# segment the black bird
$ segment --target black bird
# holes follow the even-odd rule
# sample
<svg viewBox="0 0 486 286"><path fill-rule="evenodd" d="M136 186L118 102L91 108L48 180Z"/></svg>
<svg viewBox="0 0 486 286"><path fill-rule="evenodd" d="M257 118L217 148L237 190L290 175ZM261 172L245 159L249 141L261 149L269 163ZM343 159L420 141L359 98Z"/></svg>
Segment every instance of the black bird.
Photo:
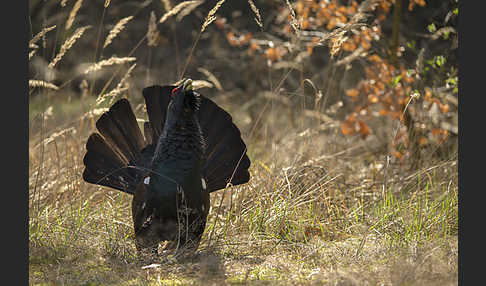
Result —
<svg viewBox="0 0 486 286"><path fill-rule="evenodd" d="M165 249L188 250L196 251L203 234L210 205L210 192L222 189L229 185L238 185L248 182L250 177L248 170L250 163L239 129L234 124L230 115L211 100L194 91L192 87L192 80L186 79L180 86L153 86L145 88L143 92L149 121L144 123L144 134L143 136L129 102L125 99L119 100L97 120L96 125L99 132L91 134L86 143L87 151L83 160L85 167L82 178L87 182L110 187L133 195L132 206L132 217L134 225L135 241L138 252L157 254L159 242L170 241Z"/></svg>

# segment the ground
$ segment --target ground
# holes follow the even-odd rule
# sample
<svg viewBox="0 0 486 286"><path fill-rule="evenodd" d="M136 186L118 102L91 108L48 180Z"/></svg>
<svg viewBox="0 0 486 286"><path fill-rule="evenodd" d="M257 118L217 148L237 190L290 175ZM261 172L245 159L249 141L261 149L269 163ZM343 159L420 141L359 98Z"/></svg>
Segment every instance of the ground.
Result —
<svg viewBox="0 0 486 286"><path fill-rule="evenodd" d="M200 248L194 256L179 260L167 254L149 262L138 262L134 244L130 208L131 196L111 189L86 183L81 178L84 147L88 134L94 131L93 118L84 115L83 102L69 102L71 115L62 111L62 104L58 104L58 112L46 117L43 128L62 126L47 134L36 128L39 122L31 122L30 169L29 277L32 285L105 285L109 284L126 285L246 284L355 285L456 285L458 276L457 255L457 205L457 159L431 161L417 170L407 170L408 165L392 160L387 164L383 156L368 146L379 144L372 140L350 139L336 132L320 132L306 135L297 129L274 127L274 141L263 136L256 140L249 139L248 132L243 133L249 149L251 179L249 183L212 193L210 214ZM251 124L238 119L244 117L235 106L225 105L243 131L250 130ZM281 125L283 121L269 120L269 124ZM284 112L267 110L269 116ZM35 112L35 104L31 104L31 112Z"/></svg>

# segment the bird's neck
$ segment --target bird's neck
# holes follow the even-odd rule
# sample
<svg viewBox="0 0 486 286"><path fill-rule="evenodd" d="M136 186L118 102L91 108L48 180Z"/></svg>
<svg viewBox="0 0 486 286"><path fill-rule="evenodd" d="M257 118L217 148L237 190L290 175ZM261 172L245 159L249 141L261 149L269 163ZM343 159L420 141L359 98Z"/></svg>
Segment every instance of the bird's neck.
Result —
<svg viewBox="0 0 486 286"><path fill-rule="evenodd" d="M183 118L179 118L175 121L169 122L166 121L162 134L159 139L155 152L153 160L153 164L173 159L179 161L195 160L200 161L204 153L205 146L200 125L195 114L194 116Z"/></svg>

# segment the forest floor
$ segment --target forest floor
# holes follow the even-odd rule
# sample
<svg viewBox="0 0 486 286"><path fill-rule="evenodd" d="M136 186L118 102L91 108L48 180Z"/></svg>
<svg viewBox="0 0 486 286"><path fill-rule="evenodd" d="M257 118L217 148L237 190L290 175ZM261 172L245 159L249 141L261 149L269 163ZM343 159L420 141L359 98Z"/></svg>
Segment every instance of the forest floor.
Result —
<svg viewBox="0 0 486 286"><path fill-rule="evenodd" d="M131 217L131 196L111 189L86 183L82 179L84 146L98 116L86 116L89 99L55 102L52 112L38 113L47 106L30 101L29 192L29 284L34 285L219 285L226 284L279 285L456 285L458 277L458 193L457 152L448 159L428 159L416 171L397 160L388 161L378 138L373 136L363 140L358 137L344 137L333 122L314 125L295 114L296 126L309 123L309 128L303 131L284 120L286 111L275 107L261 110L264 123L260 133L252 133L253 124L239 107L220 98L214 99L230 112L242 132L252 164L250 168L251 178L250 183L211 193L211 208L202 242L196 254L185 259L163 254L150 262L140 262L136 255ZM140 110L136 117L147 118Z"/></svg>

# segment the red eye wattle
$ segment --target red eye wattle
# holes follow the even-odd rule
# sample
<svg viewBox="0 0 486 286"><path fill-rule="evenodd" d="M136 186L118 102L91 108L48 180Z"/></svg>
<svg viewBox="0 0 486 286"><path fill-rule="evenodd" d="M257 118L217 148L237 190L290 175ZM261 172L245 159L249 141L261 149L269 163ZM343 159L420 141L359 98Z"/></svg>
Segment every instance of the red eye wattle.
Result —
<svg viewBox="0 0 486 286"><path fill-rule="evenodd" d="M180 89L177 87L173 89L172 89L171 94L172 96L176 95L174 94Z"/></svg>

